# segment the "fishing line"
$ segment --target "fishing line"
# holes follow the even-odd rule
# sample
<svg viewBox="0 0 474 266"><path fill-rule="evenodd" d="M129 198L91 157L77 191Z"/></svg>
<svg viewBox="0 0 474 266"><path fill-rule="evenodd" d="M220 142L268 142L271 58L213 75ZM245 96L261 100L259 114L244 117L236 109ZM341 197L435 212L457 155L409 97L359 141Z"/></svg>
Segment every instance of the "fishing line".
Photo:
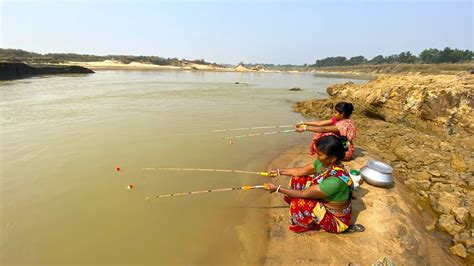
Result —
<svg viewBox="0 0 474 266"><path fill-rule="evenodd" d="M249 127L238 128L226 129L221 129L211 130L208 132L213 133L224 132L233 131L252 130L264 129L281 128L291 128L295 126L293 125L277 125L275 126L267 126Z"/></svg>
<svg viewBox="0 0 474 266"><path fill-rule="evenodd" d="M281 131L267 132L261 133L249 134L234 136L224 137L224 139L232 139L248 137L260 136L267 135L283 133L288 133L297 132L293 129L291 130L285 130Z"/></svg>

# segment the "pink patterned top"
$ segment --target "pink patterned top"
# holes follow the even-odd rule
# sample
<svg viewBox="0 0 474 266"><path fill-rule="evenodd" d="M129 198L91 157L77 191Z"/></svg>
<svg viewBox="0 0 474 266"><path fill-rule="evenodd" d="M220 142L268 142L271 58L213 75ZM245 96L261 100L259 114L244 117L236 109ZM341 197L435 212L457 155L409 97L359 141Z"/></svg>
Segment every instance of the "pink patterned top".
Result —
<svg viewBox="0 0 474 266"><path fill-rule="evenodd" d="M345 119L337 121L334 116L332 119L333 125L337 127L341 136L344 136L352 143L356 136L356 129L351 119Z"/></svg>
<svg viewBox="0 0 474 266"><path fill-rule="evenodd" d="M344 136L348 139L349 143L348 151L346 151L346 155L344 159L342 159L346 161L351 159L354 149L354 140L356 136L356 129L351 119L343 119L338 121L334 116L331 120L333 125L337 127L339 133L328 132L326 133L315 133L312 141L310 147L310 154L312 155L316 154L317 149L316 146L316 142L321 138L325 136L331 135Z"/></svg>

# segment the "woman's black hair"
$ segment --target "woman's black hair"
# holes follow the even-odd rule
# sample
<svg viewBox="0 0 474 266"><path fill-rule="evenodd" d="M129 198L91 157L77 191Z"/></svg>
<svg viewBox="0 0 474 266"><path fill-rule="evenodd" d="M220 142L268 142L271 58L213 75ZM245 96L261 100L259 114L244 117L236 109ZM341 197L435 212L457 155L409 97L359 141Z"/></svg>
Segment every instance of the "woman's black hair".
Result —
<svg viewBox="0 0 474 266"><path fill-rule="evenodd" d="M339 137L334 135L331 135L323 137L322 138L318 140L316 144L317 150L318 150L325 153L325 154L335 156L338 160L342 160L345 156L345 153L348 149L348 140L347 138L343 136Z"/></svg>
<svg viewBox="0 0 474 266"><path fill-rule="evenodd" d="M335 110L341 113L345 118L349 118L352 113L354 108L353 107L352 103L344 102L340 102L335 105Z"/></svg>

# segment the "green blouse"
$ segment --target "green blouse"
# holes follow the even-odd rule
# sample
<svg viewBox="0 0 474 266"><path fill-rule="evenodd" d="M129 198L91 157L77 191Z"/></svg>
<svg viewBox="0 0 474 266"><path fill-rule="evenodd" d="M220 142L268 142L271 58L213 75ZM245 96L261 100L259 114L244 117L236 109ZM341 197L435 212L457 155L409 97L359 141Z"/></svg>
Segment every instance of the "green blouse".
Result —
<svg viewBox="0 0 474 266"><path fill-rule="evenodd" d="M332 176L323 180L319 185L320 190L328 196L322 199L328 201L339 202L343 202L348 200L350 196L350 189L348 185L344 181L337 177L332 177ZM320 173L322 164L318 159L313 162L313 167L316 169L317 173Z"/></svg>

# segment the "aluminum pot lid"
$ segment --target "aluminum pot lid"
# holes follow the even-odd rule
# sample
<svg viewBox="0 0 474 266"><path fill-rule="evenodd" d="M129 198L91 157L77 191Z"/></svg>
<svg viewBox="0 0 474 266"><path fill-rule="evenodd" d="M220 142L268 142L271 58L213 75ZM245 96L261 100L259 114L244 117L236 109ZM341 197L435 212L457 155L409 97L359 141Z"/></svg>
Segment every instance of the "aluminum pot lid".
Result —
<svg viewBox="0 0 474 266"><path fill-rule="evenodd" d="M366 165L368 167L381 173L390 174L392 173L393 169L391 166L380 161L373 160L369 160Z"/></svg>

